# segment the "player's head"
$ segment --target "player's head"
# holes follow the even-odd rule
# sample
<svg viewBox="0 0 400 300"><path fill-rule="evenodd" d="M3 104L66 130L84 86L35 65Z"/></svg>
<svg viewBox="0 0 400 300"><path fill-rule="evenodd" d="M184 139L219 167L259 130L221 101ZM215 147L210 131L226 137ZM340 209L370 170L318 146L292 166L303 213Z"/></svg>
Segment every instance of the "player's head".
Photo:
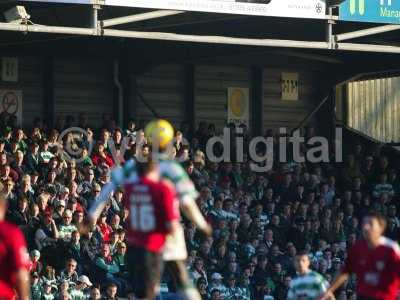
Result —
<svg viewBox="0 0 400 300"><path fill-rule="evenodd" d="M386 228L387 222L385 217L379 213L375 212L369 212L363 219L362 230L364 238L368 241L376 241L381 237L384 232Z"/></svg>
<svg viewBox="0 0 400 300"><path fill-rule="evenodd" d="M4 220L7 209L7 197L5 193L5 187L1 182L0 184L0 221Z"/></svg>
<svg viewBox="0 0 400 300"><path fill-rule="evenodd" d="M174 130L172 126L168 121L161 119L157 119L148 123L145 128L144 132L148 142L152 145L154 151L156 147L162 151L166 150L171 143L174 137Z"/></svg>
<svg viewBox="0 0 400 300"><path fill-rule="evenodd" d="M304 274L305 273L309 270L310 266L310 260L308 254L305 252L298 252L300 253L296 254L294 263L296 271L297 272L300 274Z"/></svg>
<svg viewBox="0 0 400 300"><path fill-rule="evenodd" d="M137 172L140 177L148 175L150 173L154 172L157 168L158 164L157 166L156 160L155 162L150 155L146 159L146 161L138 161L137 164Z"/></svg>

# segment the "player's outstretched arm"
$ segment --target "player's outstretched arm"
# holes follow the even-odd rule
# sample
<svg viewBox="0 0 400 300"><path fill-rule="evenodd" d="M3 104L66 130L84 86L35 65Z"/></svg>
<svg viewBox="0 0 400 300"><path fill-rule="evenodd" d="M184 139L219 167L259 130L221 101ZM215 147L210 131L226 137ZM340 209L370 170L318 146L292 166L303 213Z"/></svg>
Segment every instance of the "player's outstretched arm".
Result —
<svg viewBox="0 0 400 300"><path fill-rule="evenodd" d="M114 191L118 185L122 185L129 179L135 178L136 174L136 164L134 159L130 159L121 167L116 167L112 170L111 175L111 181L105 185L102 189L100 194L95 200L88 212L88 217L85 223L84 227L93 226L96 222L98 218L103 210L107 202L112 191Z"/></svg>
<svg viewBox="0 0 400 300"><path fill-rule="evenodd" d="M30 292L29 275L28 271L24 268L20 268L17 272L16 275L16 286L15 286L19 300L29 300L30 298Z"/></svg>
<svg viewBox="0 0 400 300"><path fill-rule="evenodd" d="M334 294L334 293L344 282L348 280L349 276L349 274L347 273L341 272L335 279L334 281L328 289L318 300L324 300L335 299Z"/></svg>
<svg viewBox="0 0 400 300"><path fill-rule="evenodd" d="M167 162L165 161L160 164L160 171L163 177L167 179L172 182L176 189L177 195L178 196L183 214L199 228L204 234L208 235L212 235L212 230L211 226L207 223L200 211L195 201L198 196L198 194L192 181L189 177L184 169L178 163L169 161Z"/></svg>
<svg viewBox="0 0 400 300"><path fill-rule="evenodd" d="M115 182L111 181L105 185L104 186L101 191L100 195L95 199L95 201L90 208L88 212L88 219L95 224L97 220L104 208L107 202L112 191L114 191L116 187Z"/></svg>
<svg viewBox="0 0 400 300"><path fill-rule="evenodd" d="M95 199L95 201L90 208L88 212L88 214L85 220L80 224L78 229L81 235L85 235L92 230L97 222L97 220L104 208L106 204L109 199L110 193L115 189L115 185L112 181L108 183L102 188L100 195Z"/></svg>
<svg viewBox="0 0 400 300"><path fill-rule="evenodd" d="M204 218L195 201L191 200L192 201L188 201L182 202L182 210L186 217L194 223L196 227L198 227L205 235L210 236L212 233L212 227L207 222Z"/></svg>

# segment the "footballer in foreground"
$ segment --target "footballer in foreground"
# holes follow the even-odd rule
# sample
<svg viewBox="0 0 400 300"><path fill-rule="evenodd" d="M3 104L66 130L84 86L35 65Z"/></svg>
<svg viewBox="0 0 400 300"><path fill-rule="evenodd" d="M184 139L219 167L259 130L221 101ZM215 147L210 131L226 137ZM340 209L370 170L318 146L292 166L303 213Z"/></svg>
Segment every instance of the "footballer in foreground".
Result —
<svg viewBox="0 0 400 300"><path fill-rule="evenodd" d="M330 293L333 293L349 278L350 274L356 274L357 278L356 292L358 300L396 300L398 295L399 288L400 268L400 248L396 242L383 236L386 228L386 219L379 213L371 212L363 218L362 231L364 239L357 241L353 247L349 250L347 258L341 272L337 277L324 295L320 299L327 299Z"/></svg>

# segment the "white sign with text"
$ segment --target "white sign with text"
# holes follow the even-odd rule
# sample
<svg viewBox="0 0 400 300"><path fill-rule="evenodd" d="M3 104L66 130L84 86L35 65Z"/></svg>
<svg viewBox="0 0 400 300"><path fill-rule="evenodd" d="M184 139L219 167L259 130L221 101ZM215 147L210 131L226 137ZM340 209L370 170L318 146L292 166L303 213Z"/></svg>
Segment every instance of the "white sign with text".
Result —
<svg viewBox="0 0 400 300"><path fill-rule="evenodd" d="M106 5L132 7L136 7L158 9L163 9L205 12L232 14L251 15L266 16L287 17L300 18L325 19L325 14L326 4L324 0L236 0L150 0L105 0Z"/></svg>

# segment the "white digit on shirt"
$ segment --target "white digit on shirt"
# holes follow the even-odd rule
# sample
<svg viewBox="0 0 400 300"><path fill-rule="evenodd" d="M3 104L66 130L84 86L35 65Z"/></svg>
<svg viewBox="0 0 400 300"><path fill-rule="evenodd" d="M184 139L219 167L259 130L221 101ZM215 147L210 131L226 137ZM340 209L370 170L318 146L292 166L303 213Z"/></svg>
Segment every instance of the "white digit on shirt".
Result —
<svg viewBox="0 0 400 300"><path fill-rule="evenodd" d="M147 232L151 231L155 229L155 223L154 210L152 205L150 204L144 204L139 207L140 217L140 227L141 231L146 232Z"/></svg>
<svg viewBox="0 0 400 300"><path fill-rule="evenodd" d="M133 230L144 232L149 232L154 230L156 226L156 222L154 212L154 208L152 204L149 200L150 196L148 195L137 195L133 194L131 197L131 226Z"/></svg>

